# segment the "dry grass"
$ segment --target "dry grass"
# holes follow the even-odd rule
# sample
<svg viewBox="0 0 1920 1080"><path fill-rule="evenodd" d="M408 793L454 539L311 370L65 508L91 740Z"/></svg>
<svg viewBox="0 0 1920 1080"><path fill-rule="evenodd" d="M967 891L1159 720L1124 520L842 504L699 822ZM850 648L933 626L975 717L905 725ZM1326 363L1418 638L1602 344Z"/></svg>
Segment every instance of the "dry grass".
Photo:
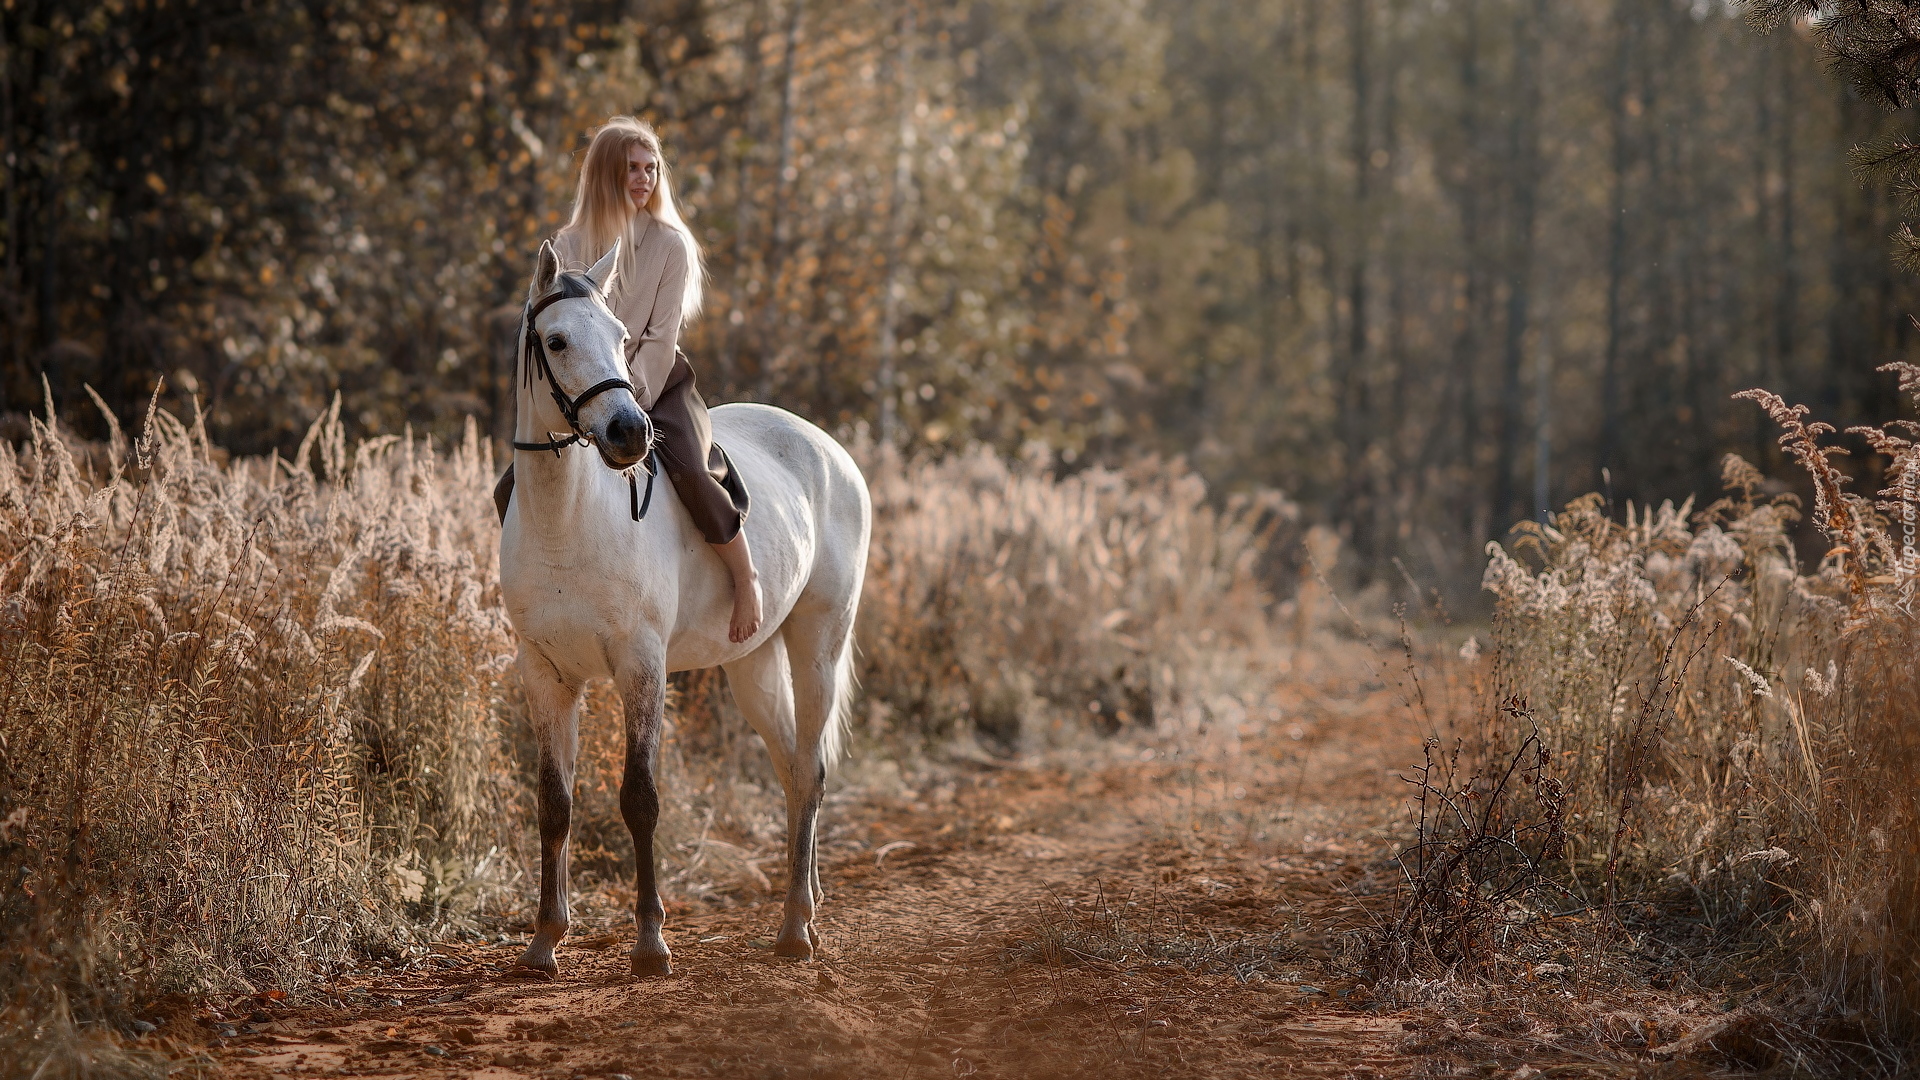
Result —
<svg viewBox="0 0 1920 1080"><path fill-rule="evenodd" d="M1804 411L1758 392L1749 394L1783 425L1783 444L1816 481L1814 521L1835 543L1817 567L1799 565L1789 533L1800 513L1796 499L1762 497L1763 477L1735 456L1724 462L1728 496L1708 507L1625 508L1623 523L1594 495L1574 502L1544 526L1525 525L1512 553L1490 544L1485 584L1497 599L1490 651L1463 650L1478 709L1436 724L1442 767L1420 786L1429 815L1402 861L1413 891L1401 926L1375 946L1396 948L1401 970L1473 971L1475 956L1512 959L1554 913L1586 912L1595 963L1692 961L1689 974L1753 1001L1776 1048L1871 1072L1898 1072L1920 1013L1920 718L1911 491L1920 460L1897 426L1865 433L1890 458L1894 488L1871 500L1846 491L1823 425L1804 423ZM1436 878L1434 857L1470 869L1478 851L1483 872Z"/></svg>
<svg viewBox="0 0 1920 1080"><path fill-rule="evenodd" d="M1090 722L1107 730L1154 725L1157 710L1175 708L1236 679L1247 655L1269 652L1275 646L1260 562L1299 515L1279 493L1233 497L1222 509L1210 504L1204 482L1177 464L1149 462L1123 472L1096 468L1062 477L981 451L941 459L900 462L865 452L875 506L877 537L861 617L862 681L870 700L883 704L876 726L936 739L970 727L991 745L1006 749Z"/></svg>
<svg viewBox="0 0 1920 1080"><path fill-rule="evenodd" d="M510 926L528 899L527 727L496 595L490 454L475 437L446 453L404 436L347 447L336 416L322 417L294 461L229 461L193 426L156 412L137 443L81 447L49 419L0 457L0 981L6 992L0 1072L138 1075L161 1067L115 1033L165 995L297 994L337 969L479 922ZM1912 571L1904 520L1920 460L1897 433L1877 433L1897 489L1867 500L1846 493L1813 425L1768 399L1822 490L1815 514L1839 545L1819 567L1799 566L1789 536L1798 507L1763 495L1759 474L1730 458L1728 497L1710 507L1626 508L1623 523L1589 497L1490 556L1491 644L1439 662L1408 641L1406 698L1435 737L1414 789L1418 839L1398 856L1410 886L1402 912L1372 931L1376 1001L1472 1003L1488 984L1579 986L1610 1007L1565 1005L1552 1023L1601 1045L1718 1061L1731 1066L1785 1060L1896 1072L1914 1011L1920 872ZM1274 546L1293 542L1294 509L1277 495L1212 503L1200 481L1173 464L1065 475L979 453L905 462L861 447L876 502L876 539L860 628L862 695L852 786L935 793L942 758L1085 745L1094 733L1155 729L1193 824L1210 813L1249 838L1298 827L1291 804L1256 805L1228 783L1247 716L1291 651L1262 584ZM776 780L714 673L676 678L664 763L663 873L673 903L732 905L777 887L783 818ZM1138 897L1102 896L1040 910L1010 957L1052 966L1259 976L1286 968L1300 953L1286 936L1221 936ZM618 812L619 722L610 687L589 688L575 821L582 885L628 901L632 850ZM1651 991L1621 972L1674 967L1731 996L1740 1008L1618 1003Z"/></svg>
<svg viewBox="0 0 1920 1080"><path fill-rule="evenodd" d="M1792 508L1743 496L1699 515L1670 503L1644 515L1629 506L1624 524L1610 520L1596 497L1575 501L1549 525L1528 530L1517 547L1529 567L1494 545L1485 581L1497 604L1490 657L1480 665L1483 694L1520 707L1490 714L1484 729L1456 734L1483 755L1503 753L1537 728L1551 756L1543 768L1566 792L1563 882L1581 904L1607 904L1660 883L1695 893L1710 925L1742 925L1771 902L1762 895L1778 858L1748 855L1776 847L1784 824L1751 813L1763 787L1807 782L1806 734L1800 694L1760 695L1761 672L1820 670L1820 618L1833 612L1824 581L1799 576L1786 535Z"/></svg>
<svg viewBox="0 0 1920 1080"><path fill-rule="evenodd" d="M336 412L320 418L293 460L227 460L198 426L154 411L137 441L82 446L49 415L20 448L0 446L0 967L9 1069L140 1070L111 1034L166 996L293 994L352 961L409 952L407 939L457 930L477 915L514 916L522 903L531 826L524 773L530 754L517 681L505 676L514 644L497 599L491 453L473 434L448 453L405 435L347 446ZM856 780L879 782L895 757L924 763L980 737L1000 751L1049 734L1150 724L1246 674L1246 656L1263 647L1268 617L1255 566L1293 510L1275 496L1211 507L1201 482L1174 465L1061 477L982 454L904 463L865 452L880 518L861 627L865 707ZM664 770L663 874L678 903L764 896L782 839L781 804L763 753L712 673L677 678ZM619 891L631 880L631 847L617 809L620 739L610 688L589 688L575 828L584 884Z"/></svg>
<svg viewBox="0 0 1920 1080"><path fill-rule="evenodd" d="M137 442L81 447L49 419L0 457L0 954L8 1062L56 1072L138 1074L157 1067L113 1033L165 995L294 994L340 967L485 918L515 918L527 897L526 731L495 588L490 453L475 437L446 453L403 435L347 447L336 416L322 417L293 461L228 461L195 426L155 412ZM1815 516L1839 543L1819 567L1800 567L1789 539L1797 506L1761 496L1761 477L1730 458L1728 497L1710 507L1628 508L1621 523L1589 497L1490 557L1491 639L1407 690L1436 737L1414 793L1425 822L1401 861L1413 889L1398 921L1375 932L1384 996L1451 994L1433 976L1536 974L1570 955L1570 925L1590 928L1583 957L1695 958L1692 974L1752 1001L1725 1030L1760 1046L1867 1034L1853 1065L1890 1071L1914 1013L1920 902L1919 747L1908 509L1920 458L1896 431L1875 433L1897 488L1871 500L1846 493L1813 424L1767 399L1821 488ZM1293 534L1294 509L1277 495L1212 503L1198 479L1172 464L1064 475L980 453L906 462L862 448L878 519L860 632L863 693L853 783L921 788L941 757L1050 747L1130 728L1201 742L1239 732L1227 699L1257 699L1288 641L1275 634L1262 560ZM678 677L666 750L662 870L675 903L732 904L775 887L783 832L777 783L715 674ZM1292 956L1283 940L1220 940L1124 899L1045 911L1024 950L1043 963L1255 974ZM620 894L631 877L631 848L618 812L619 732L610 688L589 689L575 827L582 884Z"/></svg>
<svg viewBox="0 0 1920 1080"><path fill-rule="evenodd" d="M119 1016L128 1004L171 993L287 992L339 962L352 948L380 949L402 925L428 921L502 868L495 831L502 800L490 721L491 661L506 649L505 627L492 600L487 521L458 502L483 484L492 464L474 439L444 460L412 440L375 440L348 457L335 415L320 421L295 461L222 462L201 431L156 411L135 445L118 438L95 459L78 459L50 417L19 452L0 445L0 921L5 926L0 975L15 1026Z"/></svg>

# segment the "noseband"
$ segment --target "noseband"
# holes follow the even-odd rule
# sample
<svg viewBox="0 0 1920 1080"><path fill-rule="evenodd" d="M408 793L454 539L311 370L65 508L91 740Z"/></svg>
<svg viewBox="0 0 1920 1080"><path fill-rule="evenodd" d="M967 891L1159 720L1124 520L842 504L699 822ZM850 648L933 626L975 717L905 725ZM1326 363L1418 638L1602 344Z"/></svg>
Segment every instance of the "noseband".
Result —
<svg viewBox="0 0 1920 1080"><path fill-rule="evenodd" d="M527 305L524 314L522 373L525 385L530 388L536 376L545 381L552 397L568 424L571 433L562 438L535 443L512 441L514 450L558 452L574 444L593 445L593 436L579 427L579 411L596 396L612 390L624 389L638 399L630 380L616 377L604 380L571 398L563 391L551 368L545 344L535 325L538 315L558 301L596 296L599 292L585 275L569 273L558 276L557 290ZM639 465L625 469L630 489L630 513L634 521L642 521L649 507L655 474L651 418L642 410L641 414L647 425L649 450ZM644 501L640 495L634 473L635 467L644 470L648 477Z"/></svg>

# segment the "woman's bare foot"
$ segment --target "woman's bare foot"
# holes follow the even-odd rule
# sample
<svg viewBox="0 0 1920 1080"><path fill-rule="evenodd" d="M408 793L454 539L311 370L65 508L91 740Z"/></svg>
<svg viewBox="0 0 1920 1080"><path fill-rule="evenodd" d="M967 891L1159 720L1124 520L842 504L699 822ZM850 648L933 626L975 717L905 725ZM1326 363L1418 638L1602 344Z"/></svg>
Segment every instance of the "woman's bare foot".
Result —
<svg viewBox="0 0 1920 1080"><path fill-rule="evenodd" d="M763 616L761 594L744 531L739 533L728 543L711 545L728 567L734 583L734 600L729 627L729 640L734 643L743 643L758 633Z"/></svg>
<svg viewBox="0 0 1920 1080"><path fill-rule="evenodd" d="M739 576L735 575L735 595L729 630L729 640L734 643L741 643L750 639L758 632L762 619L762 604L756 575L751 574L743 585Z"/></svg>

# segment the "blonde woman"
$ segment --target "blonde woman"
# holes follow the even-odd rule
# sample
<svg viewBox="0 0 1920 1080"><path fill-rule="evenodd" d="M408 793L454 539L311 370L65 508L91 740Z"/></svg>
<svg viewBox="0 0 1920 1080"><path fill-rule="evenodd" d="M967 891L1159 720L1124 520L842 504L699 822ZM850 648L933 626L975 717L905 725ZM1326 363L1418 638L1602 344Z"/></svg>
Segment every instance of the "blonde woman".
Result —
<svg viewBox="0 0 1920 1080"><path fill-rule="evenodd" d="M694 373L676 343L682 326L697 314L702 303L704 273L699 245L678 212L659 138L649 124L619 115L596 131L582 163L571 220L553 239L563 270L585 270L622 239L622 251L609 305L628 330L627 360L637 399L656 427L656 447L666 475L702 534L731 572L735 592L728 636L737 644L755 634L763 616L757 576L742 527L749 505L746 489L723 449L713 444L707 409L696 388ZM493 494L503 521L514 483L511 465Z"/></svg>

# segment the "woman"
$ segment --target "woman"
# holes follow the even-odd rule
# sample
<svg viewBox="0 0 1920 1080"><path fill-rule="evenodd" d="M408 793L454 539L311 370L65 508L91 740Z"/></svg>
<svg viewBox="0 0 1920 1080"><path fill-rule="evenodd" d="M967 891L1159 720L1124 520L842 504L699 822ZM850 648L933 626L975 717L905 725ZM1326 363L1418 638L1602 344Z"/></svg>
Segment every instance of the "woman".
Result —
<svg viewBox="0 0 1920 1080"><path fill-rule="evenodd" d="M657 134L642 121L622 116L613 118L595 133L582 164L571 220L553 239L563 269L585 270L622 238L623 249L610 300L612 311L628 329L627 360L639 405L650 414L656 430L656 446L667 477L703 535L732 573L735 594L728 635L734 643L745 641L757 631L763 614L756 574L742 526L748 507L748 494L724 451L712 443L708 411L696 388L693 371L676 344L682 325L698 313L704 292L700 247L678 213ZM494 492L503 521L514 481L511 465Z"/></svg>

